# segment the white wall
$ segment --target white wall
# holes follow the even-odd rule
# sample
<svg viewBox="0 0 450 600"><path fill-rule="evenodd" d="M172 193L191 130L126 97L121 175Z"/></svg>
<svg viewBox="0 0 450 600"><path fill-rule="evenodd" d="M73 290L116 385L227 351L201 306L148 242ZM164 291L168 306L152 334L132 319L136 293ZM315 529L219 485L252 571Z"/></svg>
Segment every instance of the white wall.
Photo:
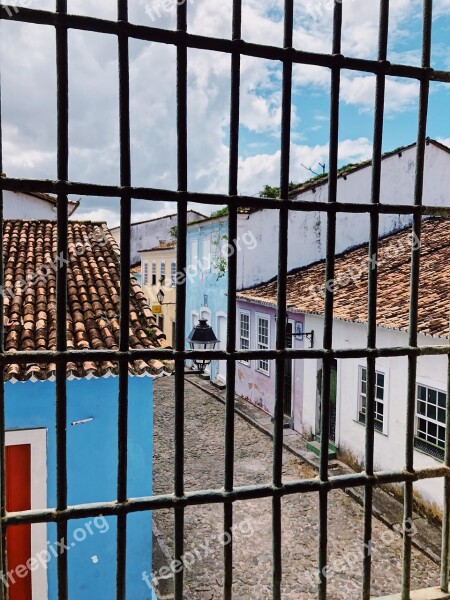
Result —
<svg viewBox="0 0 450 600"><path fill-rule="evenodd" d="M56 206L44 200L25 193L4 191L4 219L41 219L56 220Z"/></svg>
<svg viewBox="0 0 450 600"><path fill-rule="evenodd" d="M173 239L171 233L171 228L177 226L177 214L138 223L132 224L131 229L130 249L131 253L131 265L138 264L140 261L139 251L146 250L158 246L160 241L165 241L169 242ZM195 221L205 217L194 211L188 211L187 220L189 222ZM120 233L120 228L116 227L111 230L113 236L120 247L121 238Z"/></svg>
<svg viewBox="0 0 450 600"><path fill-rule="evenodd" d="M385 405L387 412L387 434L375 431L375 470L398 470L403 468L405 463L407 386L408 361L406 357L398 358L378 358L375 367L386 374L386 384L387 398ZM363 359L338 360L338 377L336 443L339 449L350 454L360 463L364 462L365 427L357 421L358 370L360 365L364 367L367 362ZM304 372L303 419L305 431L315 433L316 411L316 384L317 360L305 361ZM425 356L418 359L417 381L426 383L446 393L447 367L447 358L443 356ZM333 347L337 349L355 347L366 348L367 326L363 325L334 320L333 332ZM443 483L441 479L432 479L415 483L414 489L418 491L425 501L442 507L443 495ZM377 347L395 347L409 345L407 333L378 328L377 332ZM322 344L323 328L323 318L318 316L305 315L305 327L307 331L315 330L315 348L320 348ZM425 454L414 450L415 467L439 466L439 461ZM446 344L445 340L419 335L419 345L431 345Z"/></svg>
<svg viewBox="0 0 450 600"><path fill-rule="evenodd" d="M248 215L239 215L238 233L242 236L245 231L252 231L257 241L257 247L253 250L243 244L238 261L238 290L267 280L275 276L277 271L278 225L278 212L273 210L261 210ZM289 212L289 241L288 270L296 268L324 258L326 250L326 214L314 211L314 202L326 202L328 198L328 185L324 184L313 190L306 191L295 199L312 202L311 212ZM402 152L401 156L396 154L382 161L381 180L381 199L383 203L413 204L415 167L415 147ZM450 154L429 143L426 148L424 186L424 205L450 205L449 181L448 174L450 170ZM338 253L369 240L369 216L365 214L338 213L337 220L336 252ZM342 177L338 179L337 198L339 202L370 203L372 168L370 166L350 174L346 179ZM384 215L380 219L380 236L410 224L410 216Z"/></svg>

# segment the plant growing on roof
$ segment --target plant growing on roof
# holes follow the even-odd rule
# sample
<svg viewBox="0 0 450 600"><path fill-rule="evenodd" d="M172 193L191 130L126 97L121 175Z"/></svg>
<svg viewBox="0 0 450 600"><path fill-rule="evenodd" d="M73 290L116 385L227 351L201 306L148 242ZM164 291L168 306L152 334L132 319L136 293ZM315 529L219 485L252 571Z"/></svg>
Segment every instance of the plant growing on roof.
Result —
<svg viewBox="0 0 450 600"><path fill-rule="evenodd" d="M176 225L174 226L173 226L169 229L170 235L172 239L177 239L178 233L178 226Z"/></svg>

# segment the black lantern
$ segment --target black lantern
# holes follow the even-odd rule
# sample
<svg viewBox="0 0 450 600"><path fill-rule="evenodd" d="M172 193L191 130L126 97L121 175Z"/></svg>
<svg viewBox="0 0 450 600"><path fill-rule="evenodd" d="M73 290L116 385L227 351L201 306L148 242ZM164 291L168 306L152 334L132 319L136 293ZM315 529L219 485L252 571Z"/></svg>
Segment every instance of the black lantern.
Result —
<svg viewBox="0 0 450 600"><path fill-rule="evenodd" d="M187 339L190 349L195 350L213 350L219 341L216 336L212 328L208 323L206 319L199 319L199 323L193 328ZM203 373L206 367L210 364L211 360L201 359L194 359L193 361L200 373Z"/></svg>
<svg viewBox="0 0 450 600"><path fill-rule="evenodd" d="M157 299L160 305L162 305L163 304L165 295L162 289L160 289L157 294Z"/></svg>

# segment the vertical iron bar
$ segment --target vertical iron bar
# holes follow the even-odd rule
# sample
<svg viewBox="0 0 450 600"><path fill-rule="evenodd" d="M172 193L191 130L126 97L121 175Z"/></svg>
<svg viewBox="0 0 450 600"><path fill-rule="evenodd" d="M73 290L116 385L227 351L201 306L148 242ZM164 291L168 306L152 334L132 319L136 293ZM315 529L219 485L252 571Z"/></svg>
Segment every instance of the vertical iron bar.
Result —
<svg viewBox="0 0 450 600"><path fill-rule="evenodd" d="M240 54L237 50L231 54L230 133L229 176L228 195L234 197L238 195L239 124L240 110ZM228 230L228 241L233 251L229 253L228 264L228 286L227 309L228 313L227 328L227 353L231 355L236 351L236 298L237 276L237 205L233 202L229 205ZM228 492L233 490L234 474L235 384L236 364L234 359L228 358L227 363L227 376L225 422L225 468L224 489ZM233 503L224 503L224 536L231 541L224 546L224 587L223 596L224 600L232 600L233 574L233 540L232 536L233 518ZM237 40L241 39L242 0L233 0L232 40Z"/></svg>
<svg viewBox="0 0 450 600"><path fill-rule="evenodd" d="M429 90L429 74L426 70L420 84L420 91L415 179L414 202L415 206L421 206L423 198L423 186ZM415 240L419 240L419 244L412 244L411 265L409 335L409 347L417 347L418 337L418 304L420 264L421 216L415 212L413 219L413 234ZM414 471L414 445L417 359L416 355L409 355L408 360L408 380L407 399L405 467L408 472ZM412 541L410 536L406 534L408 524L412 518L413 512L413 485L412 481L406 481L404 491L404 514L402 600L409 600L411 584L411 563ZM423 25L422 66L425 70L429 69L431 56L432 0L424 0L423 9Z"/></svg>
<svg viewBox="0 0 450 600"><path fill-rule="evenodd" d="M442 531L441 566L441 576L440 585L443 592L448 593L449 589L449 566L450 510L450 481L449 477L444 477L444 503ZM450 415L450 355L447 356L447 387L446 410L445 454L444 464L449 467L450 465L450 424L448 415ZM449 345L450 343L450 328L449 330ZM449 328L450 326L450 318L449 320Z"/></svg>
<svg viewBox="0 0 450 600"><path fill-rule="evenodd" d="M178 191L187 191L187 64L187 9L186 2L177 3L177 30L185 34L184 41L177 46L177 167ZM174 438L175 442L174 475L174 488L175 496L180 497L184 495L184 431L185 427L184 396L185 387L184 376L184 357L175 357L175 426ZM182 272L186 267L187 221L187 202L178 200L177 209L177 271ZM184 335L185 331L186 287L186 282L177 285L176 298L176 350L182 353L185 349ZM174 559L181 561L184 549L184 507L174 508ZM174 600L183 600L184 572L183 568L174 574Z"/></svg>
<svg viewBox="0 0 450 600"><path fill-rule="evenodd" d="M1 573L7 573L6 544L6 527L3 527L3 519L6 515L6 497L5 446L6 430L5 415L5 398L4 375L4 367L2 364L0 367L0 567ZM2 242L0 256L0 289L4 290L4 270L3 247L3 228L4 206L4 194L1 174L0 176L0 230ZM3 355L5 351L4 338L4 295L0 293L0 354ZM1 72L0 74L0 174L3 173L3 137L2 133ZM7 600L8 594L8 588L3 578L0 578L0 600Z"/></svg>
<svg viewBox="0 0 450 600"><path fill-rule="evenodd" d="M56 25L57 96L57 177L59 181L68 181L68 154L69 150L68 131L69 108L68 103L68 32L64 19L67 12L67 0L57 0L56 9L57 16ZM66 194L58 194L57 211L57 257L56 300L57 306L56 339L57 351L62 352L67 351L67 319L66 315L67 297L67 273L68 207L68 199ZM57 510L63 510L67 508L67 453L66 432L67 412L66 361L58 361L56 365L56 414L57 468ZM58 598L65 600L68 596L68 577L67 552L58 553L57 563L58 581ZM67 535L68 521L62 521L57 523L57 539L65 542Z"/></svg>
<svg viewBox="0 0 450 600"><path fill-rule="evenodd" d="M276 338L276 349L281 350L286 349L287 283L288 243L288 234L289 212L286 202L289 190L292 86L292 61L289 56L283 62L282 97L280 176L280 198L279 221L277 303ZM277 358L276 362L273 455L273 487L280 487L282 483L283 444L284 400L284 386L285 362L283 358ZM282 562L282 529L281 496L274 496L272 500L272 507L273 581L272 586L274 600L281 600ZM292 48L293 40L293 0L285 0L284 9L284 36L283 45L286 50Z"/></svg>
<svg viewBox="0 0 450 600"><path fill-rule="evenodd" d="M129 41L125 30L120 30L118 36L119 96L120 144L120 182L122 187L131 186L130 125L129 58ZM130 252L131 218L131 198L127 194L122 194L120 200L120 221L121 243L120 270L120 333L119 348L123 353L129 350L130 288ZM127 454L128 432L128 361L119 356L118 436L118 456L117 493L118 501L123 503L127 498L127 481L128 467ZM120 515L117 520L117 551L116 596L117 600L125 600L126 594L126 573L127 551L126 545L127 529L127 515ZM128 0L117 0L118 22L125 24L128 20Z"/></svg>
<svg viewBox="0 0 450 600"><path fill-rule="evenodd" d="M372 213L370 217L370 231L368 265L368 321L367 348L376 348L377 314L377 293L378 271L377 262L378 252L379 218L378 213ZM378 74L376 82L372 171L371 198L372 204L380 204L380 192L385 92L385 78L384 74ZM375 415L376 363L375 357L368 357L367 362L366 430L365 453L365 470L368 475L372 475L374 471L374 437ZM371 578L372 508L373 498L373 488L370 484L365 487L364 506L363 557L363 587L362 596L363 600L370 600ZM379 25L378 59L381 63L387 59L388 32L389 20L389 0L381 0L380 6Z"/></svg>
<svg viewBox="0 0 450 600"><path fill-rule="evenodd" d="M332 204L337 202L337 177L339 130L340 66L334 66L331 71L330 116L330 136L328 190L328 202ZM320 477L322 481L328 481L328 457L330 414L330 391L331 361L325 354L323 362L322 387L321 428ZM327 560L328 524L328 497L326 489L322 489L319 495L320 540L319 545L319 572L318 595L319 600L326 600L327 594L327 580L325 576ZM334 281L335 266L336 212L327 212L327 229L325 282ZM325 290L323 347L326 351L332 348L333 326L333 307L334 301L333 286L326 285ZM333 36L332 51L333 55L341 54L342 2L335 0L333 18Z"/></svg>

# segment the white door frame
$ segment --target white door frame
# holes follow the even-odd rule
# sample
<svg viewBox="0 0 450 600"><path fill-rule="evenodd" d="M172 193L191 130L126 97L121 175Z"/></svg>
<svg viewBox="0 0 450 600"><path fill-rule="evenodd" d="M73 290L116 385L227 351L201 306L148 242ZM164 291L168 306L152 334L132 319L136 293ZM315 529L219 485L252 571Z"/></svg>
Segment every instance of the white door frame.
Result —
<svg viewBox="0 0 450 600"><path fill-rule="evenodd" d="M220 331L219 325L220 319L224 318L226 326L224 330L227 330L228 324L227 314L221 311L216 313L216 333L219 338L220 342L219 349L226 349L227 342L225 338L225 340L220 340ZM217 365L216 378L226 384L226 361L217 361ZM225 364L225 375L221 375L219 372L221 362Z"/></svg>
<svg viewBox="0 0 450 600"><path fill-rule="evenodd" d="M209 325L211 325L211 310L207 307L202 307L200 308L199 313L199 318L202 319L207 319ZM209 363L205 368L204 372L208 375L210 375L211 371L211 363Z"/></svg>
<svg viewBox="0 0 450 600"><path fill-rule="evenodd" d="M31 445L31 510L47 509L47 429L31 429L29 430L11 430L5 432L5 446L26 445ZM47 568L39 564L39 568L31 571L32 583L32 600L48 600ZM43 523L31 524L31 557L35 558L39 553L47 550L47 524Z"/></svg>
<svg viewBox="0 0 450 600"><path fill-rule="evenodd" d="M294 421L295 397L295 360L290 358L291 362L291 413L289 416L292 420L292 426ZM292 325L292 333L295 333L295 320L288 318L286 322ZM295 337L293 336L291 337L292 343L292 348L295 348Z"/></svg>

